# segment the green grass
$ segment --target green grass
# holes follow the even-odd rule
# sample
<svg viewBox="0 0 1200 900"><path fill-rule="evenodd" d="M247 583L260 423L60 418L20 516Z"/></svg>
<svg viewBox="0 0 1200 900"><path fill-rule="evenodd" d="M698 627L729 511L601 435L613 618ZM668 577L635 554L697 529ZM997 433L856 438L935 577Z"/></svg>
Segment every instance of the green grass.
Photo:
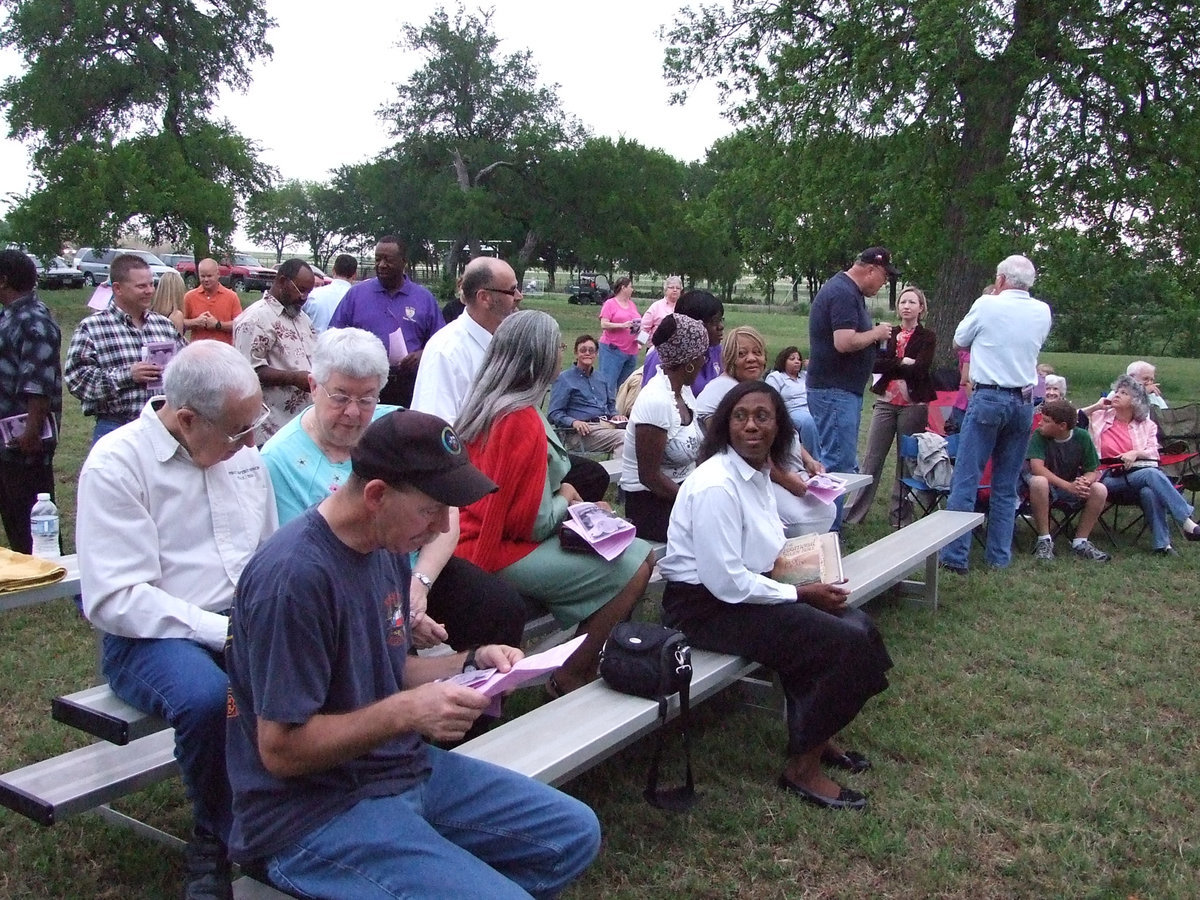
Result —
<svg viewBox="0 0 1200 900"><path fill-rule="evenodd" d="M1107 566L1066 557L1044 568L1029 558L1027 537L1009 570L943 578L938 613L883 599L870 604L895 660L891 689L872 701L844 735L848 744L869 754L876 767L846 781L870 794L873 808L865 815L831 815L794 802L774 789L785 734L778 714L743 705L736 689L698 708L695 729L696 772L703 799L693 811L677 818L647 807L640 796L652 744L642 741L570 783L567 789L596 808L606 833L604 851L570 897L828 898L1021 897L1186 898L1200 896L1200 851L1195 834L1200 792L1200 692L1194 683L1200 634L1195 595L1200 553L1181 542L1179 559L1159 561L1140 545L1121 544ZM45 830L7 811L0 813L0 898L177 896L179 857L86 815ZM49 698L94 681L94 638L66 601L0 616L0 768L7 770L85 742L81 735L49 719ZM1093 398L1128 361L1097 355L1048 354L1076 398ZM187 828L187 805L177 782L129 798L119 808L182 835ZM74 479L90 433L70 397L59 464L60 502L69 539ZM731 308L729 324L753 323L773 347L808 343L805 318ZM1200 361L1158 360L1165 393L1176 404L1196 395ZM560 295L525 302L556 314L566 339L595 327L596 307L569 307ZM880 491L870 520L847 536L850 551L882 535L886 491ZM48 294L68 335L83 309L83 292ZM513 713L538 701L530 691L510 706Z"/></svg>

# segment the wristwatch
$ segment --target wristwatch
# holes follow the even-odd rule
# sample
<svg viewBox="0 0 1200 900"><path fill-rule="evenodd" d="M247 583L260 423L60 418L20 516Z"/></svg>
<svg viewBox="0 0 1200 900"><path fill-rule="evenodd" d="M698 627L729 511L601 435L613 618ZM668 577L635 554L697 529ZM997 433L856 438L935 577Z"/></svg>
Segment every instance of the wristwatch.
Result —
<svg viewBox="0 0 1200 900"><path fill-rule="evenodd" d="M427 589L431 589L433 584L433 579L426 575L420 572L414 571L411 575L424 585Z"/></svg>
<svg viewBox="0 0 1200 900"><path fill-rule="evenodd" d="M476 654L479 647L472 647L467 652L462 669L463 674L479 670L476 661Z"/></svg>

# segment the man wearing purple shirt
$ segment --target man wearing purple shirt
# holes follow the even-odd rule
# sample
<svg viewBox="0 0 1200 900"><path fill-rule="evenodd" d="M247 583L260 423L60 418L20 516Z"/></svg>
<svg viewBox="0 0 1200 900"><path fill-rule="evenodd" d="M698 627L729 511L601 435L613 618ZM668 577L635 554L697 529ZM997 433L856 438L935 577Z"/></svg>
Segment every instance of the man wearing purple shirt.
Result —
<svg viewBox="0 0 1200 900"><path fill-rule="evenodd" d="M346 293L330 321L330 328L357 327L375 334L387 349L390 368L389 380L380 394L380 402L410 407L420 351L431 336L446 324L432 293L406 276L407 247L401 239L390 235L379 239L375 251L375 277L354 285Z"/></svg>

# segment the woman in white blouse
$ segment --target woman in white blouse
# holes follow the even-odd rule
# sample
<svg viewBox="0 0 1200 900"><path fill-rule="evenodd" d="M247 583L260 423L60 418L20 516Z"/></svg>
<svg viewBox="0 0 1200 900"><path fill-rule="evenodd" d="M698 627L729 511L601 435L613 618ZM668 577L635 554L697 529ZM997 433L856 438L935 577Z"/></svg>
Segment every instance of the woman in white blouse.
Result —
<svg viewBox="0 0 1200 900"><path fill-rule="evenodd" d="M783 399L772 387L758 381L736 385L722 400L708 424L699 466L679 491L670 520L667 549L659 568L667 582L663 599L663 622L684 632L698 648L748 657L778 672L785 692L788 730L787 759L778 783L784 790L823 808L864 809L866 795L843 787L825 774L821 763L857 773L869 768L870 762L859 753L844 751L833 742L835 734L852 721L868 699L886 688L891 659L871 619L862 611L845 607L845 589L828 584L787 585L760 573L770 571L785 541L769 479L770 468L784 464L794 433Z"/></svg>
<svg viewBox="0 0 1200 900"><path fill-rule="evenodd" d="M652 337L660 359L660 369L641 391L631 411L626 428L620 484L625 493L625 514L637 528L638 536L653 541L665 541L669 516L679 485L694 469L702 435L695 412L695 399L690 388L705 361L710 338L702 322L680 314L666 316Z"/></svg>

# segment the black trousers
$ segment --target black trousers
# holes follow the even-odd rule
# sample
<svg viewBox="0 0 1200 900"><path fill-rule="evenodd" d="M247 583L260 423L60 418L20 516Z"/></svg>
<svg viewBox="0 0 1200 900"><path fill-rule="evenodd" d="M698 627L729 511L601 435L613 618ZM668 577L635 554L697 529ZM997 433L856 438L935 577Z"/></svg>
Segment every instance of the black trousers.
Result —
<svg viewBox="0 0 1200 900"><path fill-rule="evenodd" d="M0 459L0 515L10 549L29 555L32 550L32 537L30 529L30 514L38 493L45 492L54 496L53 462L40 460L31 463L26 458Z"/></svg>
<svg viewBox="0 0 1200 900"><path fill-rule="evenodd" d="M449 645L457 650L488 644L502 644L520 648L527 611L526 604L518 592L502 579L461 558L451 557L429 591L427 612L430 617L447 628Z"/></svg>
<svg viewBox="0 0 1200 900"><path fill-rule="evenodd" d="M837 614L825 613L807 604L789 603L771 605L722 602L702 586L668 581L663 596L663 623L684 632L695 647L747 657L779 673L787 701L788 756L799 755L818 747L851 722L868 699L889 686L885 673L893 664L873 621L859 609L849 609Z"/></svg>
<svg viewBox="0 0 1200 900"><path fill-rule="evenodd" d="M670 516L674 503L674 498L666 500L648 490L625 491L625 512L627 517L636 527L638 536L646 540L660 542L666 542Z"/></svg>

